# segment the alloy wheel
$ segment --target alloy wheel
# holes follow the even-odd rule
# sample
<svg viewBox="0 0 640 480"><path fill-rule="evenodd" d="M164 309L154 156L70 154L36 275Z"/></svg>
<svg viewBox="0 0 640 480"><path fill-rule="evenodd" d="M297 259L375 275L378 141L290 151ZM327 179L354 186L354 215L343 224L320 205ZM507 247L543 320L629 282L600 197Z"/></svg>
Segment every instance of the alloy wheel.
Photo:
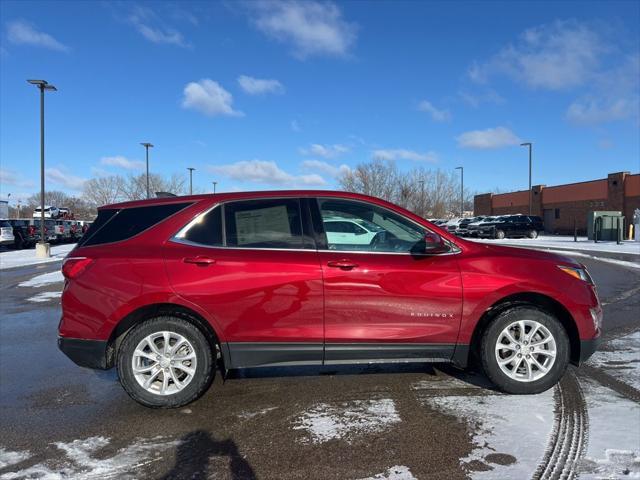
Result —
<svg viewBox="0 0 640 480"><path fill-rule="evenodd" d="M540 379L546 375L554 365L557 352L556 341L549 329L539 322L532 320L519 320L510 324L501 331L495 346L495 354L499 369L511 379L522 382L532 382Z"/></svg>

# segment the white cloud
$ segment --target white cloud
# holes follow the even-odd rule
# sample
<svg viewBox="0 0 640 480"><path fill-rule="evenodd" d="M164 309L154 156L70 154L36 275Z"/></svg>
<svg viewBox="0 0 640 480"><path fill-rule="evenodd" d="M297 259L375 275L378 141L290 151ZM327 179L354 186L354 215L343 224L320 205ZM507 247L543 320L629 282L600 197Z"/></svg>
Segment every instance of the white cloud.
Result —
<svg viewBox="0 0 640 480"><path fill-rule="evenodd" d="M69 174L62 170L57 168L47 168L45 171L46 180L72 190L81 190L83 187L87 179L77 176Z"/></svg>
<svg viewBox="0 0 640 480"><path fill-rule="evenodd" d="M319 186L326 185L326 181L318 174L298 175L293 175L283 170L274 162L255 159L248 161L241 161L226 165L214 166L209 167L210 171L223 175L233 180L243 182L250 182L268 185L293 187L298 186Z"/></svg>
<svg viewBox="0 0 640 480"><path fill-rule="evenodd" d="M575 21L559 21L525 30L520 36L517 42L504 48L487 62L473 64L469 71L469 75L472 80L482 83L495 74L504 74L531 87L553 90L562 90L588 83L599 65L602 55L608 51L608 47L598 33L588 25Z"/></svg>
<svg viewBox="0 0 640 480"><path fill-rule="evenodd" d="M291 45L295 57L302 59L316 55L345 56L356 41L357 35L357 26L344 20L340 8L331 2L323 3L309 0L307 1L264 1L248 3L252 23L262 32L277 40Z"/></svg>
<svg viewBox="0 0 640 480"><path fill-rule="evenodd" d="M478 130L466 132L456 137L459 147L463 148L478 149L495 149L521 144L521 139L515 135L512 131L504 127L497 127L484 130Z"/></svg>
<svg viewBox="0 0 640 480"><path fill-rule="evenodd" d="M435 107L432 103L426 100L422 100L418 105L418 110L428 113L434 121L439 122L447 122L451 120L451 113L447 110L440 110Z"/></svg>
<svg viewBox="0 0 640 480"><path fill-rule="evenodd" d="M284 93L284 87L277 79L260 79L244 75L240 75L237 80L242 90L251 95L260 95L269 93L278 94Z"/></svg>
<svg viewBox="0 0 640 480"><path fill-rule="evenodd" d="M9 42L19 45L25 45L41 47L63 52L67 52L70 50L68 46L64 45L49 34L36 30L35 26L22 20L16 20L8 23L7 36Z"/></svg>
<svg viewBox="0 0 640 480"><path fill-rule="evenodd" d="M128 18L128 22L134 26L142 36L153 43L160 44L169 44L184 47L190 46L179 31L165 25L156 13L152 10L146 7L136 6Z"/></svg>
<svg viewBox="0 0 640 480"><path fill-rule="evenodd" d="M130 160L123 156L113 156L105 157L101 158L100 162L102 165L113 166L123 168L129 170L140 170L145 168L145 162L137 160Z"/></svg>
<svg viewBox="0 0 640 480"><path fill-rule="evenodd" d="M312 144L307 148L302 148L298 150L302 155L311 156L319 156L325 158L334 158L350 151L349 147L344 145L338 144L328 145L316 144Z"/></svg>
<svg viewBox="0 0 640 480"><path fill-rule="evenodd" d="M608 70L597 75L593 81L594 90L573 101L569 106L566 113L566 118L573 123L585 125L590 125L622 120L629 118L637 119L640 112L640 54L629 58L620 67Z"/></svg>
<svg viewBox="0 0 640 480"><path fill-rule="evenodd" d="M377 149L372 152L372 157L377 160L383 160L387 161L392 160L405 160L431 162L434 163L438 161L438 155L432 151L422 153L406 149Z"/></svg>
<svg viewBox="0 0 640 480"><path fill-rule="evenodd" d="M210 116L222 115L233 116L244 116L242 112L234 110L232 105L233 101L232 95L216 82L210 79L203 79L198 82L191 82L186 85L184 89L184 97L182 103L182 108L193 109Z"/></svg>
<svg viewBox="0 0 640 480"><path fill-rule="evenodd" d="M476 91L462 91L458 92L458 97L468 105L475 108L479 107L482 103L505 104L505 99L501 96L493 89L487 89L487 90L478 92Z"/></svg>
<svg viewBox="0 0 640 480"><path fill-rule="evenodd" d="M8 186L18 187L23 188L31 188L35 186L35 182L28 180L24 180L21 175L17 174L13 171L5 168L0 167L0 184Z"/></svg>
<svg viewBox="0 0 640 480"><path fill-rule="evenodd" d="M348 165L344 164L337 166L328 163L323 161L317 160L306 160L301 163L302 168L309 171L316 171L328 175L332 177L336 177L344 173L347 173L351 171L351 169Z"/></svg>

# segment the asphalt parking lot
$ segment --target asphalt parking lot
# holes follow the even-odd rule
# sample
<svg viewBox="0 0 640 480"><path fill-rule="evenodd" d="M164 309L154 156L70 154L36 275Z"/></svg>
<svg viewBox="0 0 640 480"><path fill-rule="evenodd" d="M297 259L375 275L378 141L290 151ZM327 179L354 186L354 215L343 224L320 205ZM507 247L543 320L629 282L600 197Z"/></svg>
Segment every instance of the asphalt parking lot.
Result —
<svg viewBox="0 0 640 480"><path fill-rule="evenodd" d="M59 318L60 262L1 270L0 343L0 479L39 478L130 478L339 479L574 478L630 478L640 472L640 270L587 258L583 260L597 283L605 312L605 344L586 368L572 368L558 387L536 396L505 396L492 390L480 372L462 372L445 365L418 365L258 369L231 372L225 380L219 373L209 393L188 407L171 411L148 410L129 399L118 383L115 371L95 372L77 367L56 349L56 329Z"/></svg>

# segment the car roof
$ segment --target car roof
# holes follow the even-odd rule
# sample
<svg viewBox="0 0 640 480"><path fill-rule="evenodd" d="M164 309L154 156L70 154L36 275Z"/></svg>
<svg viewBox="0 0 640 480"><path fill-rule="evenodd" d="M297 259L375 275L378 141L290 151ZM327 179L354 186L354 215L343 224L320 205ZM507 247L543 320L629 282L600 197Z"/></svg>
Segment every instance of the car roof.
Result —
<svg viewBox="0 0 640 480"><path fill-rule="evenodd" d="M335 197L359 200L380 204L391 204L379 198L357 193L343 191L327 190L272 190L268 191L230 192L211 194L204 194L158 198L130 201L101 206L98 209L131 208L155 205L194 202L213 199L223 202L234 200L246 200L268 198L297 197Z"/></svg>

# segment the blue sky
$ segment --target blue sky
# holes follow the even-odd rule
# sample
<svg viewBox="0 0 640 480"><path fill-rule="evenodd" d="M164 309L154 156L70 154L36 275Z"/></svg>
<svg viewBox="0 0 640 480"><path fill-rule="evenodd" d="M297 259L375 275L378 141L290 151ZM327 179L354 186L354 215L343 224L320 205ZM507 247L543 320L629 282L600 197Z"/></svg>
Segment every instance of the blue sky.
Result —
<svg viewBox="0 0 640 480"><path fill-rule="evenodd" d="M47 187L78 193L84 180L98 175L139 173L145 153L139 142L152 141L151 171L166 174L186 174L186 167L195 167L194 186L207 192L215 179L221 190L334 187L339 172L373 158L392 159L403 169L419 166L449 170L464 165L466 186L474 191L522 189L527 183L527 153L520 141L534 141L534 184L555 184L600 178L610 172L640 169L640 3L636 2L247 2L1 2L0 101L1 197L24 198L39 188L39 107L37 90L26 83L26 78L44 78L60 89L47 95Z"/></svg>

